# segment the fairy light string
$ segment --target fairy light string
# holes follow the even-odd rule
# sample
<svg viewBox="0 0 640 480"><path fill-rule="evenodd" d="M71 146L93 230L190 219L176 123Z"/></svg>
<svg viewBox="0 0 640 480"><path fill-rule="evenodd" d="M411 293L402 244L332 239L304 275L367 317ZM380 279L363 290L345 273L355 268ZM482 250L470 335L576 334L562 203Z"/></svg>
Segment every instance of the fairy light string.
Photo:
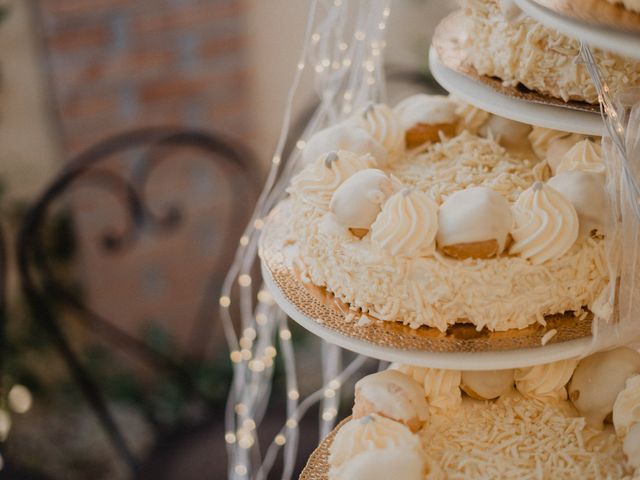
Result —
<svg viewBox="0 0 640 480"><path fill-rule="evenodd" d="M320 403L320 431L323 436L334 426L339 406L340 388L345 381L357 372L367 358L358 356L343 371L341 349L328 343L322 346L322 387L302 400L298 385L295 353L286 315L279 309L262 283L253 273L257 260L259 237L267 215L285 195L285 190L292 176L300 168L301 154L307 141L316 131L338 121L369 102L384 100L385 89L382 63L390 0L312 0L302 49L296 66L292 85L287 96L281 131L266 181L253 214L241 238L231 267L223 285L219 299L220 313L233 367L233 379L225 412L225 437L229 462L228 477L234 479L267 479L279 452L283 451L283 479L290 479L294 472L299 436L299 421L311 407ZM272 386L275 359L279 354L284 367L287 420L263 455L258 440L257 432L267 409ZM303 73L312 69L315 89L320 102L291 154L284 158L285 145L289 139L293 104Z"/></svg>

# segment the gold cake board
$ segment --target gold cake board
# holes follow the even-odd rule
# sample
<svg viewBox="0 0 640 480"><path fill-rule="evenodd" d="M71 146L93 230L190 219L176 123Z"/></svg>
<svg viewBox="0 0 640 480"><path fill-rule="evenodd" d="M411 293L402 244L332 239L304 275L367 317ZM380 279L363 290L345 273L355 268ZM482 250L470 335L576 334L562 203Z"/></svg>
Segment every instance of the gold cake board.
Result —
<svg viewBox="0 0 640 480"><path fill-rule="evenodd" d="M342 347L376 358L431 367L476 370L522 367L580 356L590 346L592 314L577 316L560 314L546 317L546 326L535 324L523 329L500 332L478 331L472 324L455 324L445 333L427 326L414 329L399 322L374 321L366 325L358 325L357 321L345 319L350 312L349 306L337 299L325 289L303 282L295 265L297 255L295 243L290 240L289 223L290 201L284 201L273 210L265 224L260 243L263 277L274 298L290 317L315 334ZM556 334L543 346L542 337L553 328Z"/></svg>

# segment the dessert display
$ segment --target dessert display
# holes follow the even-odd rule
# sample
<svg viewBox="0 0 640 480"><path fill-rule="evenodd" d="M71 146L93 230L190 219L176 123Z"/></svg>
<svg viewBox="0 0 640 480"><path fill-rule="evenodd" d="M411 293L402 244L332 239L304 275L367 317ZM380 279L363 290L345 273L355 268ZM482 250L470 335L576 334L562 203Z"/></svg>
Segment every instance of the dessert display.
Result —
<svg viewBox="0 0 640 480"><path fill-rule="evenodd" d="M445 331L454 324L472 324L479 330L500 331L520 329L536 323L544 325L547 315L582 316L596 310L609 279L604 254L607 212L606 177L598 139L533 127L488 114L451 97L419 95L405 99L392 109L385 105L370 105L341 124L312 136L302 154L310 162L294 177L288 190L292 201L290 229L299 251L297 260L305 280L328 291L349 306L355 314L373 320L400 322L413 328L426 326ZM383 145L385 155L363 151L362 145Z"/></svg>
<svg viewBox="0 0 640 480"><path fill-rule="evenodd" d="M372 480L389 478L418 479L495 478L596 478L623 479L639 474L640 376L637 372L640 354L630 349L622 348L588 357L580 361L574 359L522 369L498 371L458 372L394 364L393 369L363 378L356 387L353 417L339 428L328 448L328 479ZM405 420L394 421L389 418L390 385L404 383L412 387L399 389L397 409L407 408L409 415L416 415L415 385L422 386L421 410L427 408L419 429L408 429ZM594 386L607 392L608 418L606 423L593 423L588 419L595 403L591 396L584 404L577 394L567 395L567 384L573 393ZM433 392L440 392L445 397L460 399L454 402L433 402L442 395L433 396ZM608 384L604 371L614 374L616 380ZM584 374L591 375L591 382L584 383ZM364 401L368 406L365 412L360 408Z"/></svg>
<svg viewBox="0 0 640 480"><path fill-rule="evenodd" d="M560 99L566 102L570 100L598 104L597 92L585 67L574 60L579 54L579 41L568 37L524 15L512 1L484 0L464 0L461 20L464 24L464 34L460 43L465 62L472 66L479 75L497 78L506 86L515 88L520 86L543 95ZM594 50L593 54L612 92L616 92L628 87L640 85L640 62L602 50Z"/></svg>

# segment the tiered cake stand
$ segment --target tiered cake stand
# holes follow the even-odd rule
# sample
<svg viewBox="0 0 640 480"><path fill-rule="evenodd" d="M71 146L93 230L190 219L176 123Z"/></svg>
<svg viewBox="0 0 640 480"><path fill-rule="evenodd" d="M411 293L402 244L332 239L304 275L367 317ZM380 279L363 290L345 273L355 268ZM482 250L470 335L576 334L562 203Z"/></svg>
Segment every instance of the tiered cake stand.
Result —
<svg viewBox="0 0 640 480"><path fill-rule="evenodd" d="M547 318L547 326L536 325L522 330L503 332L477 332L473 326L457 325L445 334L427 326L415 330L394 322L375 322L359 326L347 306L323 289L312 285L301 277L296 266L297 247L290 239L288 227L288 204L285 200L271 214L264 228L260 248L261 263L263 278L276 302L292 319L317 336L340 347L377 359L434 368L464 370L485 370L526 367L580 356L588 351L591 343L591 324L594 316L579 317L559 315ZM535 94L503 91L494 80L480 77L462 68L455 53L455 29L442 27L453 20L449 16L437 30L430 52L430 64L433 75L445 89L477 107L513 120L554 129L589 135L603 135L604 126L598 108L584 104L563 104L557 100L540 97ZM589 23L550 9L549 4L571 4L570 0L559 1L545 0L515 0L523 10L538 20L565 33L619 53L640 58L640 19L638 31L619 31L615 34L606 26ZM328 449L338 427L321 444L313 454L300 479L326 479L328 470ZM588 0L600 4L605 0Z"/></svg>

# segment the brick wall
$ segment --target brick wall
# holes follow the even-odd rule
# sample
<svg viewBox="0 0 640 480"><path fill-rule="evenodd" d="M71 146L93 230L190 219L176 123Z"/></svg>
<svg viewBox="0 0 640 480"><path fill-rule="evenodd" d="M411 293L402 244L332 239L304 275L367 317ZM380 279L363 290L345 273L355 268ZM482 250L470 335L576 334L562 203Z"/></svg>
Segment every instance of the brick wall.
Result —
<svg viewBox="0 0 640 480"><path fill-rule="evenodd" d="M40 0L35 2L41 25L39 29L44 41L55 103L67 152L75 152L108 134L136 125L177 124L204 126L239 136L247 123L245 102L246 78L242 1L238 0Z"/></svg>

